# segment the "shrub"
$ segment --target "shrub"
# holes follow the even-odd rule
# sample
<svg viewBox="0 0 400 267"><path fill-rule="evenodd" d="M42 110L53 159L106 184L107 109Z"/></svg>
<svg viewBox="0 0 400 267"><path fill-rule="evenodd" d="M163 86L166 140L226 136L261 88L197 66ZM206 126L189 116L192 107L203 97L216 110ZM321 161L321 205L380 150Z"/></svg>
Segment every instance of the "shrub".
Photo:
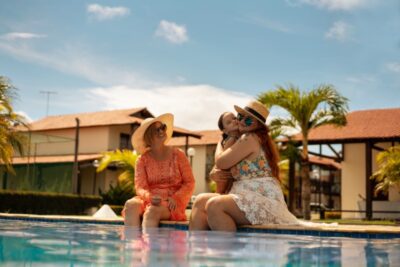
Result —
<svg viewBox="0 0 400 267"><path fill-rule="evenodd" d="M116 186L110 185L108 191L104 193L100 190L99 189L99 193L103 198L102 202L103 204L116 205L124 205L126 201L134 196L134 191L130 189L129 190L129 185L125 184L117 183Z"/></svg>
<svg viewBox="0 0 400 267"><path fill-rule="evenodd" d="M17 213L40 214L78 215L86 214L84 212L91 208L100 206L102 198L98 196L51 193L23 191L18 191L0 190L0 212Z"/></svg>
<svg viewBox="0 0 400 267"><path fill-rule="evenodd" d="M325 219L341 219L341 212L327 211L325 213Z"/></svg>

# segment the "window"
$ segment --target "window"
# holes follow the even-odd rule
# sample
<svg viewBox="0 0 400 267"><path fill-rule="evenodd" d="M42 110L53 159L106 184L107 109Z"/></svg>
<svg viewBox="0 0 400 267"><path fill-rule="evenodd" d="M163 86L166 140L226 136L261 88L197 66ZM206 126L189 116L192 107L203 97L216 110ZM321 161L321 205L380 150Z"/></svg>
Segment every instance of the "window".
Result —
<svg viewBox="0 0 400 267"><path fill-rule="evenodd" d="M122 149L132 149L130 141L130 136L129 134L121 133L120 136L120 143L119 148Z"/></svg>

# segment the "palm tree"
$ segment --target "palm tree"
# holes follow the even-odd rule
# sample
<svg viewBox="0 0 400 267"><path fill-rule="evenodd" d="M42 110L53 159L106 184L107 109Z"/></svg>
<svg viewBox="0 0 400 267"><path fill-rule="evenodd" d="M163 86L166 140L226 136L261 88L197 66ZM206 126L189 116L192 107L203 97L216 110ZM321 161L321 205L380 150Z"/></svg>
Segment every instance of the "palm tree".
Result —
<svg viewBox="0 0 400 267"><path fill-rule="evenodd" d="M121 151L117 149L116 151L111 151L103 153L103 158L100 160L99 165L96 171L100 172L107 168L109 165L114 164L122 170L122 172L119 176L117 185L114 187L110 186L110 191L104 194L100 193L103 195L103 199L107 194L107 198L111 199L110 201L115 203L107 203L110 204L123 204L126 200L130 198L135 194L134 187L135 164L138 156L136 153L131 150L127 150L125 149Z"/></svg>
<svg viewBox="0 0 400 267"><path fill-rule="evenodd" d="M302 135L301 173L302 183L302 212L305 219L310 219L310 205L311 191L309 171L308 148L308 138L310 131L323 125L331 124L341 126L346 124L346 116L348 108L347 103L348 99L340 95L332 85L321 85L308 92L301 92L298 87L290 84L285 88L281 86L277 86L276 90L263 93L259 95L258 100L263 103L269 108L273 106L281 107L289 113L289 118L280 118L274 119L271 123L272 127L287 129L294 129L299 130Z"/></svg>
<svg viewBox="0 0 400 267"><path fill-rule="evenodd" d="M20 125L27 126L24 117L15 113L12 106L12 100L17 97L16 93L16 89L5 76L0 76L0 162L5 165L7 171L13 172L12 164L12 158L16 149L22 156L23 152L23 148L26 142L26 138L20 132L16 131L15 126Z"/></svg>
<svg viewBox="0 0 400 267"><path fill-rule="evenodd" d="M379 169L371 177L371 179L375 179L378 183L375 188L376 192L382 191L386 191L392 186L397 186L400 193L400 146L394 146L385 151L380 152L377 156L377 161L379 165Z"/></svg>

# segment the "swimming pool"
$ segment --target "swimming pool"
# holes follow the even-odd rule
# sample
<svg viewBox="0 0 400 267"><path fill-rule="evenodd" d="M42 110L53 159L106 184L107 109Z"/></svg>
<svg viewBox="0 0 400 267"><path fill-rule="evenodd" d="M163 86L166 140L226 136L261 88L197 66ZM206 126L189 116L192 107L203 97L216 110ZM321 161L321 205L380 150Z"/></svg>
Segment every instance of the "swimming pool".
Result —
<svg viewBox="0 0 400 267"><path fill-rule="evenodd" d="M80 266L91 265L114 266L311 266L349 266L397 266L400 262L400 239L371 239L336 237L303 236L261 233L239 233L209 232L205 231L191 232L167 228L161 228L144 231L134 228L127 228L121 225L91 224L60 222L42 222L11 220L0 220L0 265L11 266L25 265L42 266Z"/></svg>

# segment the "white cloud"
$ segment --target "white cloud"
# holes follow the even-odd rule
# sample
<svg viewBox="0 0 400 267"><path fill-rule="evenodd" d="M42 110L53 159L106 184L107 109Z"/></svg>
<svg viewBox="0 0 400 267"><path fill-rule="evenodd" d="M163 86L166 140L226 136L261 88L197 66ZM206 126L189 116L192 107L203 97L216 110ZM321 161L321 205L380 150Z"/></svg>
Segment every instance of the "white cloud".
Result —
<svg viewBox="0 0 400 267"><path fill-rule="evenodd" d="M392 72L399 73L400 73L400 63L396 62L390 62L392 63L387 63L386 66L387 69Z"/></svg>
<svg viewBox="0 0 400 267"><path fill-rule="evenodd" d="M357 84L372 83L377 81L376 78L370 75L364 74L361 75L353 76L346 77L346 81Z"/></svg>
<svg viewBox="0 0 400 267"><path fill-rule="evenodd" d="M243 21L249 23L265 28L275 31L287 33L291 32L291 29L279 22L270 20L265 18L255 17L249 17L251 18L240 19Z"/></svg>
<svg viewBox="0 0 400 267"><path fill-rule="evenodd" d="M24 117L28 123L32 122L33 121L32 119L26 112L22 111L16 111L15 113Z"/></svg>
<svg viewBox="0 0 400 267"><path fill-rule="evenodd" d="M23 32L12 32L0 36L0 38L6 40L10 41L17 40L25 40L39 38L45 38L46 36L47 35L31 33Z"/></svg>
<svg viewBox="0 0 400 267"><path fill-rule="evenodd" d="M86 98L90 99L106 109L114 109L138 107L146 107L155 115L170 112L175 115L175 125L193 130L218 129L217 122L219 115L226 111L234 111L233 105L238 105L243 106L254 97L243 93L233 92L207 85L185 85L183 86L168 86L149 88L136 88L124 86L102 87L90 89L86 90Z"/></svg>
<svg viewBox="0 0 400 267"><path fill-rule="evenodd" d="M343 42L351 39L351 35L352 29L351 25L350 25L343 21L336 21L332 26L325 34L325 38L330 39L337 40Z"/></svg>
<svg viewBox="0 0 400 267"><path fill-rule="evenodd" d="M343 10L347 11L362 7L368 5L373 0L286 0L287 3L291 6L297 6L302 4L306 4L314 6L322 9L335 10Z"/></svg>
<svg viewBox="0 0 400 267"><path fill-rule="evenodd" d="M116 17L122 17L130 14L130 9L123 7L120 6L116 7L102 6L98 4L91 4L87 6L87 12L92 15L98 20L108 20L112 19Z"/></svg>
<svg viewBox="0 0 400 267"><path fill-rule="evenodd" d="M0 52L2 51L14 57L19 60L30 62L48 67L57 70L61 72L78 76L101 85L110 85L121 84L145 86L152 85L152 83L144 79L138 74L123 67L116 66L97 57L92 55L88 51L80 50L67 46L55 51L41 51L35 50L25 45L12 45L4 42L0 42Z"/></svg>
<svg viewBox="0 0 400 267"><path fill-rule="evenodd" d="M164 38L171 43L180 44L188 41L187 31L185 26L183 25L178 25L173 22L165 21L167 20L162 20L159 24L159 25L154 35Z"/></svg>

